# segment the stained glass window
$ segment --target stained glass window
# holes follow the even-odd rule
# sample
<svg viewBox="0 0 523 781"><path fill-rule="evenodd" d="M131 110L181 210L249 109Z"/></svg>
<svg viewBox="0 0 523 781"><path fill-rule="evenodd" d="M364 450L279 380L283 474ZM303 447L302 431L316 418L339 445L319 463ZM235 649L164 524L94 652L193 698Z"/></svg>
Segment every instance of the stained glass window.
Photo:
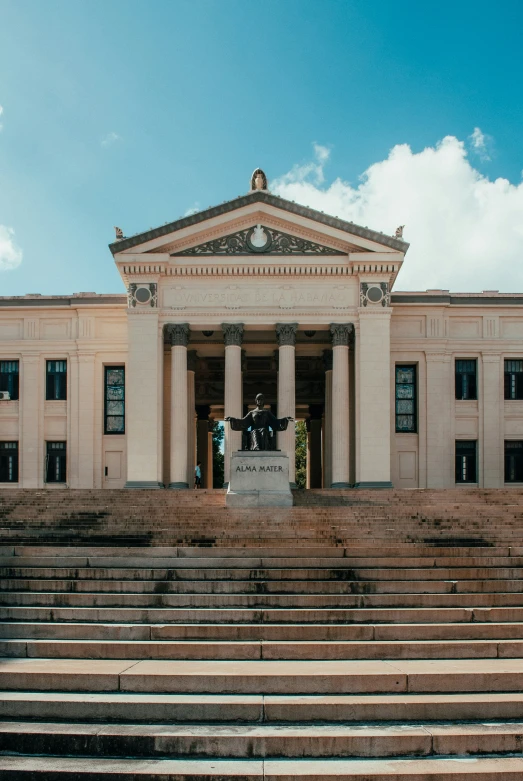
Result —
<svg viewBox="0 0 523 781"><path fill-rule="evenodd" d="M125 434L125 368L122 366L113 367L107 366L105 368L104 397L105 401L104 410L104 420L105 418L104 430L106 434Z"/></svg>
<svg viewBox="0 0 523 781"><path fill-rule="evenodd" d="M457 483L473 483L477 482L477 442L474 440L457 440L455 444L455 467L456 473L455 478Z"/></svg>
<svg viewBox="0 0 523 781"><path fill-rule="evenodd" d="M416 365L406 366L396 365L395 402L396 432L404 432L415 433L417 430L417 410L416 387Z"/></svg>

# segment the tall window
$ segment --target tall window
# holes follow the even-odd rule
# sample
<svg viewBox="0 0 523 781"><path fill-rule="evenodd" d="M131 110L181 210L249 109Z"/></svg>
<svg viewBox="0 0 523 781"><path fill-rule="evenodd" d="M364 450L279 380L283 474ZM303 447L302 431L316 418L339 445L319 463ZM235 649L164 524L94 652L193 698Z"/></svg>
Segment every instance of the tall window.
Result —
<svg viewBox="0 0 523 781"><path fill-rule="evenodd" d="M48 360L46 370L46 400L65 400L67 397L67 360Z"/></svg>
<svg viewBox="0 0 523 781"><path fill-rule="evenodd" d="M104 428L105 434L121 434L125 433L125 367L115 367L105 366L104 396L105 400L104 409Z"/></svg>
<svg viewBox="0 0 523 781"><path fill-rule="evenodd" d="M463 440L455 442L455 466L456 476L455 474L456 483L473 483L477 482L477 442L470 440Z"/></svg>
<svg viewBox="0 0 523 781"><path fill-rule="evenodd" d="M523 360L517 359L519 360L506 359L504 363L504 398L507 400L523 400Z"/></svg>
<svg viewBox="0 0 523 781"><path fill-rule="evenodd" d="M510 440L505 442L505 482L511 483L514 482L523 482L523 441L514 441Z"/></svg>
<svg viewBox="0 0 523 781"><path fill-rule="evenodd" d="M11 361L0 361L0 391L8 391L12 400L16 400L19 399L19 360L13 360Z"/></svg>
<svg viewBox="0 0 523 781"><path fill-rule="evenodd" d="M14 483L18 482L18 442L14 441L9 442L0 442L0 483L6 483L4 482Z"/></svg>
<svg viewBox="0 0 523 781"><path fill-rule="evenodd" d="M66 442L61 441L46 442L46 482L51 483L66 483Z"/></svg>
<svg viewBox="0 0 523 781"><path fill-rule="evenodd" d="M396 432L417 432L416 387L416 365L404 366L396 365L395 400Z"/></svg>
<svg viewBox="0 0 523 781"><path fill-rule="evenodd" d="M474 359L457 359L455 363L455 396L457 400L477 400L477 361Z"/></svg>

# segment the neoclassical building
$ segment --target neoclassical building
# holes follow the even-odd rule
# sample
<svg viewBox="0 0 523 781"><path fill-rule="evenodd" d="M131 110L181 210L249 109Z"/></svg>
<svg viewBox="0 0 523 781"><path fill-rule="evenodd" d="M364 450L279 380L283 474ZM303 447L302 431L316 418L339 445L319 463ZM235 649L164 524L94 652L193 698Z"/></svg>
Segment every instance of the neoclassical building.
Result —
<svg viewBox="0 0 523 781"><path fill-rule="evenodd" d="M211 421L244 415L260 391L279 418L288 415L308 423L308 487L453 487L462 483L494 488L523 481L523 294L451 294L445 290L394 292L394 284L408 249L399 229L393 238L271 195L263 172L256 169L248 194L136 236L119 238L109 246L128 294L0 297L0 487L141 488L192 488L195 463L201 460L204 486L212 487ZM295 432L293 426L278 434L278 447L290 456L290 480L294 479ZM225 481L231 452L242 447L241 432L225 431Z"/></svg>

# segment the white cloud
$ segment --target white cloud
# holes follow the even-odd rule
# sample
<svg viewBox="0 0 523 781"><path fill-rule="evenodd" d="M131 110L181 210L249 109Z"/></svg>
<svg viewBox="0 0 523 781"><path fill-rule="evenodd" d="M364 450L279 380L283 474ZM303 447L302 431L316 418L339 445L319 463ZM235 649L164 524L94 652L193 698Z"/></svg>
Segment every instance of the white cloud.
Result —
<svg viewBox="0 0 523 781"><path fill-rule="evenodd" d="M114 132L109 132L101 141L101 146L105 147L109 146L113 144L121 138L118 134Z"/></svg>
<svg viewBox="0 0 523 781"><path fill-rule="evenodd" d="M19 266L22 261L23 255L22 251L17 245L14 240L14 232L12 228L0 224L0 271L7 271L12 270Z"/></svg>
<svg viewBox="0 0 523 781"><path fill-rule="evenodd" d="M355 186L338 178L324 186L323 162L315 149L314 161L293 169L272 183L272 190L278 195L350 221L392 235L398 225L405 224L404 237L411 245L395 287L399 290L441 288L464 292L497 289L506 292L523 291L523 183L513 184L502 178L492 181L478 172L468 160L464 142L448 135L436 145L415 154L407 144L394 146L386 159L372 165L364 172Z"/></svg>
<svg viewBox="0 0 523 781"><path fill-rule="evenodd" d="M488 135L483 133L479 127L476 127L470 137L472 149L478 156L482 162L487 162L491 160L490 149L492 145L492 138Z"/></svg>
<svg viewBox="0 0 523 781"><path fill-rule="evenodd" d="M195 202L194 206L190 208L185 211L183 216L185 217L190 216L197 213L201 210L199 202Z"/></svg>
<svg viewBox="0 0 523 781"><path fill-rule="evenodd" d="M4 112L4 110L2 105L0 105L0 131L3 129L2 116Z"/></svg>
<svg viewBox="0 0 523 781"><path fill-rule="evenodd" d="M324 165L328 162L330 155L330 150L325 146L313 143L314 159L315 160L301 164L297 164L286 174L278 180L278 184L283 186L295 183L302 183L311 178L316 185L321 185L325 181L324 170Z"/></svg>

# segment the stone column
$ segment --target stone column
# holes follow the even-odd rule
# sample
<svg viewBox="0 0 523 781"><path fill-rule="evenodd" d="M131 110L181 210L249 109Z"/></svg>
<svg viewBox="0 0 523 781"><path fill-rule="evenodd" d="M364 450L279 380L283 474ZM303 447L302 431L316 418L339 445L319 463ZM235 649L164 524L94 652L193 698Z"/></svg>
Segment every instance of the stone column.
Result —
<svg viewBox="0 0 523 781"><path fill-rule="evenodd" d="M171 344L171 437L170 460L170 489L181 489L190 487L187 480L188 462L188 389L187 366L187 348L190 332L188 324L170 324L166 327Z"/></svg>
<svg viewBox="0 0 523 781"><path fill-rule="evenodd" d="M307 431L307 488L313 489L322 487L322 419L323 409L321 405L309 405L309 416L306 421Z"/></svg>
<svg viewBox="0 0 523 781"><path fill-rule="evenodd" d="M451 418L454 414L454 386L451 371L451 355L444 352L426 352L426 444L427 488L448 488L455 485L455 462L454 443L451 433Z"/></svg>
<svg viewBox="0 0 523 781"><path fill-rule="evenodd" d="M195 398L195 381L196 359L197 354L195 350L191 350L187 352L187 483L190 488L194 488L196 459L196 421Z"/></svg>
<svg viewBox="0 0 523 781"><path fill-rule="evenodd" d="M129 310L128 315L128 354L126 366L126 428L127 450L127 477L126 488L162 488L162 470L160 440L162 388L161 383L162 374L163 348L159 332L159 321L157 308L144 311Z"/></svg>
<svg viewBox="0 0 523 781"><path fill-rule="evenodd" d="M332 378L333 356L332 350L323 350L323 358L325 370L325 400L323 422L323 488L330 488L332 481Z"/></svg>
<svg viewBox="0 0 523 781"><path fill-rule="evenodd" d="M356 353L356 380L358 387L357 424L358 456L356 464L356 488L391 488L391 418L392 400L390 362L390 324L392 308L381 305L362 306L358 309L359 317L359 337Z"/></svg>
<svg viewBox="0 0 523 781"><path fill-rule="evenodd" d="M45 360L41 366L40 355L27 353L21 355L21 364L19 414L20 433L19 438L19 486L25 488L37 488L43 485L44 479L43 475L45 454L45 444L40 438L40 433L45 393Z"/></svg>
<svg viewBox="0 0 523 781"><path fill-rule="evenodd" d="M350 488L349 437L349 367L348 363L349 339L353 331L353 324L331 324L330 328L333 348L332 353L333 358L332 381L332 456L331 471L332 477L331 488Z"/></svg>
<svg viewBox="0 0 523 781"><path fill-rule="evenodd" d="M210 411L210 406L206 405L200 405L196 407L197 417L197 461L201 461L202 483L203 488L213 488L213 484L212 441L210 437L210 423L209 419Z"/></svg>
<svg viewBox="0 0 523 781"><path fill-rule="evenodd" d="M499 488L504 486L504 376L501 364L501 355L497 353L482 353L483 389L479 396L483 419L483 441L478 443L479 457L483 463L483 470L478 470L479 476L483 478L483 488Z"/></svg>
<svg viewBox="0 0 523 781"><path fill-rule="evenodd" d="M242 386L241 347L243 339L243 331L244 327L242 323L223 323L221 327L224 334L225 352L225 362L224 417L231 417L242 418ZM230 460L233 452L241 449L242 443L242 432L232 431L229 424L225 423L224 456L224 485L228 486L230 475Z"/></svg>
<svg viewBox="0 0 523 781"><path fill-rule="evenodd" d="M276 330L279 348L278 365L278 410L277 417L281 419L288 416L295 418L295 351L296 335L298 327L298 323L277 323ZM291 487L295 487L295 423L290 421L287 430L277 434L278 448L289 456L289 480Z"/></svg>

